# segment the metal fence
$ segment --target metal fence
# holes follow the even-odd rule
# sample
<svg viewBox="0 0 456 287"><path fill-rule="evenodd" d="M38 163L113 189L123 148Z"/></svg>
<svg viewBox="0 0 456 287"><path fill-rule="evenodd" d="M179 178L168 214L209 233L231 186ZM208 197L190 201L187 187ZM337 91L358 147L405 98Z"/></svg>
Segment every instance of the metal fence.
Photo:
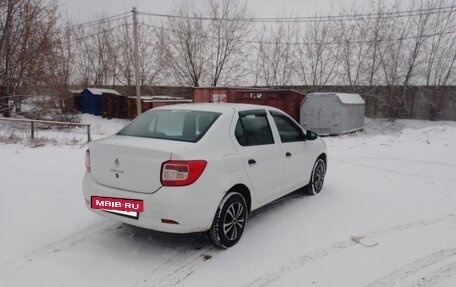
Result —
<svg viewBox="0 0 456 287"><path fill-rule="evenodd" d="M0 118L1 121L15 122L28 123L30 124L31 138L32 139L34 139L35 135L35 124L45 124L50 125L65 126L69 126L86 127L87 133L87 142L91 142L90 125L91 124L81 123L60 122L56 121L37 120L25 119L20 119L4 118Z"/></svg>

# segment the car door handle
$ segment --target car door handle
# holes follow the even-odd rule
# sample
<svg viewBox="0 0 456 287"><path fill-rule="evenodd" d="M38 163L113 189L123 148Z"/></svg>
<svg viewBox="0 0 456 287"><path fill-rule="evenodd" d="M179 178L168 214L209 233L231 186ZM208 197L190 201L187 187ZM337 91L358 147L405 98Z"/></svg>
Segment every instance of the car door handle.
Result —
<svg viewBox="0 0 456 287"><path fill-rule="evenodd" d="M256 161L253 159L249 159L248 162L249 166L250 165L256 164Z"/></svg>
<svg viewBox="0 0 456 287"><path fill-rule="evenodd" d="M286 157L290 157L293 155L289 152L286 152Z"/></svg>

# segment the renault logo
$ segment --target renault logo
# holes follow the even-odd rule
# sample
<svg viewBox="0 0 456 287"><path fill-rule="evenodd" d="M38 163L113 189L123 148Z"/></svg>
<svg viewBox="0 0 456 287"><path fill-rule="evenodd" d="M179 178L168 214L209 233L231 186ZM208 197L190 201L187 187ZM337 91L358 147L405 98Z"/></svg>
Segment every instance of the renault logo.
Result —
<svg viewBox="0 0 456 287"><path fill-rule="evenodd" d="M120 165L120 162L118 158L117 157L114 161L115 168L111 168L110 167L109 172L114 173L115 178L119 179L120 175L124 174L124 170L118 169Z"/></svg>

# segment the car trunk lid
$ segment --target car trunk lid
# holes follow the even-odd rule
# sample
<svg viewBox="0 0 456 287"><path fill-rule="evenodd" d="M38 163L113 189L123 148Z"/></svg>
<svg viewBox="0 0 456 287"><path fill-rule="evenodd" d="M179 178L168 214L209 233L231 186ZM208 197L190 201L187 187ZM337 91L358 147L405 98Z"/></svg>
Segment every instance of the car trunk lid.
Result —
<svg viewBox="0 0 456 287"><path fill-rule="evenodd" d="M192 144L188 142L175 141L147 138L124 136L113 136L91 143L89 147L90 153L91 174L96 182L106 186L135 192L148 193L152 193L158 190L161 186L160 175L162 163L170 159L173 152Z"/></svg>

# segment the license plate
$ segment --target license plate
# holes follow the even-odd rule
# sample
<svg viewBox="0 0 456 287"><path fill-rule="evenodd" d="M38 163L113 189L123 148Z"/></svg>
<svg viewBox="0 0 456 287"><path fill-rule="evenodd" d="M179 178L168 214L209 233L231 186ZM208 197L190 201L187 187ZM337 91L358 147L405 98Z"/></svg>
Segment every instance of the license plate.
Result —
<svg viewBox="0 0 456 287"><path fill-rule="evenodd" d="M118 198L95 196L91 196L91 208L94 209L100 209L100 210L125 216L137 219L139 217L139 213L143 212L144 206L142 200L132 199Z"/></svg>

